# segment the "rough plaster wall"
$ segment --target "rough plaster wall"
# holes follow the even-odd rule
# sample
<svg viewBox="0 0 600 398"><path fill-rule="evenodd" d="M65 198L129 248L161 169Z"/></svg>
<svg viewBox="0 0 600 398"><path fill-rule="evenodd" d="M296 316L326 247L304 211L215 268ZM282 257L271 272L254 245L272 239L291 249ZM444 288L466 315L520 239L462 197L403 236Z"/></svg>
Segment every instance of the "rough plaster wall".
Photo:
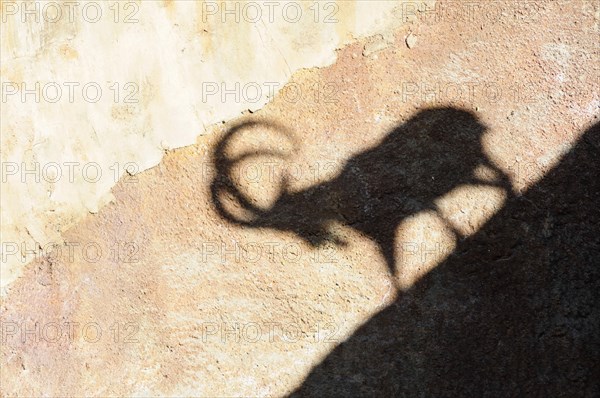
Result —
<svg viewBox="0 0 600 398"><path fill-rule="evenodd" d="M117 10L112 3L82 2L76 7L60 5L61 16L45 3L3 1L2 6L1 44L2 116L1 160L3 164L2 225L2 242L11 242L11 247L2 247L5 252L18 250L23 258L13 255L3 258L0 277L2 290L19 275L22 266L34 257L33 251L62 241L61 232L89 212L94 213L113 198L109 191L127 170L134 174L157 165L167 149L189 145L212 124L230 119L243 111L261 109L295 72L302 68L327 66L336 60L336 49L357 37L389 32L401 23L400 1L344 1L320 3L306 2L277 2L271 7L261 6L261 18L257 18L256 2L235 2L230 15L222 3L197 1L158 1L121 3ZM103 16L94 22L98 3ZM233 90L235 94L222 95L225 90ZM23 89L38 92L24 94ZM301 5L300 18L295 14ZM24 10L35 10L28 16Z"/></svg>
<svg viewBox="0 0 600 398"><path fill-rule="evenodd" d="M594 272L587 275L586 290L579 287L581 270L570 260L546 263L547 249L566 238L556 252L567 246L581 258L590 253L598 212L586 211L590 235L581 234L582 214L568 211L553 219L545 207L567 190L594 198L593 157L577 161L589 184L573 173L573 185L554 184L542 200L530 201L526 191L556 165L598 117L598 4L585 1L539 3L529 23L513 17L515 1L504 2L505 17L493 20L480 13L471 24L450 21L410 24L395 31L395 42L386 49L361 57L382 45L374 38L359 41L338 52L338 60L330 67L296 73L291 80L307 91L331 82L338 86L337 102L319 101L312 91L295 104L284 101L289 85L261 111L240 118L276 121L296 132L302 141L298 153L288 161L302 171L290 187L296 192L334 179L351 158L377 146L393 128L410 120L420 110L438 106L468 109L487 126L481 150L506 174L515 190L526 192L517 212L501 210L506 200L494 189L463 185L436 200L439 215L424 211L398 226L397 248L420 242L419 252L412 245L397 254L402 266L395 280L401 289L395 290L377 245L346 224L332 226L350 245L314 248L294 234L229 225L215 212L211 197L211 153L234 122L217 126L191 146L168 152L159 165L139 175L136 184L123 179L112 190L116 200L63 233L67 242L98 242L102 248L113 248L120 242L138 243L137 261L120 261L109 254L94 262L81 258L81 254L31 262L0 303L0 316L6 325L19 327L0 349L0 383L6 395L43 396L158 396L284 396L303 384L322 360L333 355L336 370L353 364L360 372L325 378L330 389L313 395L361 396L346 391L376 384L379 392L398 383L407 396L422 395L523 395L571 396L590 374L582 370L598 350L587 344L571 345L583 333L581 328L564 328L564 320L593 325L594 313ZM440 223L440 215L466 235L489 231L489 216L506 218L510 228L489 235L473 256L483 256L476 270L458 274L444 266L447 254L460 247ZM246 178L244 187L268 204L279 183L278 180ZM537 325L534 341L564 348L568 358L538 351L527 335L513 336ZM451 84L476 85L475 96L458 98L451 93L427 89ZM527 278L517 262L505 261L518 239L526 241L516 253L530 251ZM225 335L234 324L261 326L261 339ZM389 322L375 323L373 335L356 334L381 312L395 314ZM272 340L267 330L272 321L302 333L288 342L279 327ZM497 386L500 393L447 389L456 385ZM515 391L515 387L535 384L541 363L552 369L536 381L550 387ZM135 342L123 335L116 339L114 326L135 325ZM79 325L56 341L49 326L58 323L66 333L66 322ZM84 333L87 325L97 325L104 333L98 341ZM251 244L263 256L250 262L243 253ZM418 83L420 89L405 98L402 83ZM553 318L538 325L540 303L550 303L542 313ZM499 97L480 90L487 85L505 89ZM297 247L299 256L290 261L281 248ZM411 30L419 39L411 49L404 41ZM472 146L455 152L458 159L469 159ZM254 134L240 143L243 149L258 142ZM392 164L410 155L382 157ZM556 282L544 283L549 271L557 274ZM339 348L346 349L347 362L334 353ZM272 257L267 244L279 245ZM208 335L206 328L216 326L216 334ZM558 287L569 293L555 296ZM529 238L537 231L543 240ZM542 297L532 304L526 297ZM23 339L23 330L35 330Z"/></svg>

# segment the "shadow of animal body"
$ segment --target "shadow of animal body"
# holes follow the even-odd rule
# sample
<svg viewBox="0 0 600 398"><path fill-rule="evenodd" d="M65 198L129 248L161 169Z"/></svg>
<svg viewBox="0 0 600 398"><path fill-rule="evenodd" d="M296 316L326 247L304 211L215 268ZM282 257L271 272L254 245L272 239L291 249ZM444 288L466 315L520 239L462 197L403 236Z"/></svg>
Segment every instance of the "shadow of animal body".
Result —
<svg viewBox="0 0 600 398"><path fill-rule="evenodd" d="M600 396L600 316L598 308L600 283L600 124L585 133L575 148L548 174L520 197L511 197L502 209L475 235L459 243L454 253L407 292L401 293L393 304L374 316L313 369L300 388L292 396L344 397L377 396L541 396Z"/></svg>
<svg viewBox="0 0 600 398"><path fill-rule="evenodd" d="M328 241L343 245L344 241L330 231L335 224L351 226L377 243L392 275L396 273L395 235L401 220L426 210L437 211L434 200L459 186L466 184L494 185L509 190L510 186L506 177L487 159L482 150L481 139L486 129L471 112L450 108L434 108L422 111L388 134L374 147L359 154L348 160L339 175L331 180L300 191L290 192L285 179L282 184L281 194L267 210L253 204L253 200L239 190L233 178L233 170L238 163L252 157L274 154L266 150L254 150L235 157L227 157L228 148L244 130L254 127L256 123L250 122L236 126L227 133L215 150L214 159L217 175L212 185L213 202L223 217L241 226L293 232L314 246L318 246ZM496 182L483 181L476 178L474 173L478 166L485 166L495 174ZM227 200L252 215L244 219L226 208Z"/></svg>

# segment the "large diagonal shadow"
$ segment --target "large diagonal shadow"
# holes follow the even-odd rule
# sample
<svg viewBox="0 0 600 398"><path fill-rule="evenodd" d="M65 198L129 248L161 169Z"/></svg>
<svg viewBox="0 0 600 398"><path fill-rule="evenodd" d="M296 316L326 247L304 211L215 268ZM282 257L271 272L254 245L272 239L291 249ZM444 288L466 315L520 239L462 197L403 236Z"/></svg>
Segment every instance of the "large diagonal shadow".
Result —
<svg viewBox="0 0 600 398"><path fill-rule="evenodd" d="M502 210L475 235L459 243L454 253L407 292L401 294L393 304L370 319L314 369L293 396L490 396L591 397L600 395L600 243L600 124L585 133L578 144L559 165L521 197L511 197Z"/></svg>
<svg viewBox="0 0 600 398"><path fill-rule="evenodd" d="M237 125L223 139L215 152L216 177L212 184L213 202L223 217L242 226L291 231L315 246L327 241L343 244L330 230L336 222L356 229L377 243L392 275L397 271L394 240L396 228L403 219L425 210L437 211L434 200L462 184L494 185L507 191L506 205L472 237L462 237L456 229L457 247L447 259L407 291L400 292L395 302L365 323L312 371L293 396L599 396L600 318L597 306L600 286L600 124L588 130L560 164L521 196L513 193L506 177L486 158L480 142L486 128L469 112L448 108L426 109L388 134L378 145L348 160L340 175L324 183L299 191L292 191L283 183L278 198L268 207L260 207L237 187L231 172L239 160L266 154L259 149L234 157L228 156L228 147L248 124ZM497 178L483 181L476 178L474 171L484 165Z"/></svg>

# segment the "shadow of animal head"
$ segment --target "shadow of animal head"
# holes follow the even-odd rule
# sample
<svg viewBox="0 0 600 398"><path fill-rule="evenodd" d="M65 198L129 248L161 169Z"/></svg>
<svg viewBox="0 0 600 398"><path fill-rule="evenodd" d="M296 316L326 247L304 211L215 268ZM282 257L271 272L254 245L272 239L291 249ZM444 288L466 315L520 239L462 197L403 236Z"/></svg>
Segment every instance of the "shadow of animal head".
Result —
<svg viewBox="0 0 600 398"><path fill-rule="evenodd" d="M350 226L378 244L392 274L396 273L394 241L398 225L406 218L423 211L438 211L434 201L457 187L467 184L480 184L498 186L510 191L511 187L507 178L484 154L481 141L486 128L472 112L451 108L434 108L421 111L386 135L380 142L349 159L336 177L302 190L291 191L288 178L283 176L274 199L266 205L259 205L257 200L240 187L234 171L241 162L264 157L288 159L298 147L297 140L289 130L279 124L267 122L245 122L232 127L218 144L213 155L216 172L211 188L213 202L220 215L237 225L255 228L266 228L294 233L315 247L328 242L343 246L346 242L335 233L335 224ZM269 134L260 134L256 130L270 130ZM486 172L490 178L484 179L478 174ZM244 147L236 152L233 147Z"/></svg>

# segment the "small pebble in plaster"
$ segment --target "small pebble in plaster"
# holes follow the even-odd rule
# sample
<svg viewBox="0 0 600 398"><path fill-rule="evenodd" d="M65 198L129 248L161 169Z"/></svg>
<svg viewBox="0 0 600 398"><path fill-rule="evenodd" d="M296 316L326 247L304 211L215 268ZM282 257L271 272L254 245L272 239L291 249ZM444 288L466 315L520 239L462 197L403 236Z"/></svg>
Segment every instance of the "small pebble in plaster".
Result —
<svg viewBox="0 0 600 398"><path fill-rule="evenodd" d="M417 38L413 33L409 33L409 34L406 38L406 44L408 48L414 48L417 42Z"/></svg>

